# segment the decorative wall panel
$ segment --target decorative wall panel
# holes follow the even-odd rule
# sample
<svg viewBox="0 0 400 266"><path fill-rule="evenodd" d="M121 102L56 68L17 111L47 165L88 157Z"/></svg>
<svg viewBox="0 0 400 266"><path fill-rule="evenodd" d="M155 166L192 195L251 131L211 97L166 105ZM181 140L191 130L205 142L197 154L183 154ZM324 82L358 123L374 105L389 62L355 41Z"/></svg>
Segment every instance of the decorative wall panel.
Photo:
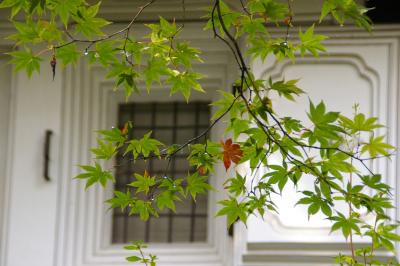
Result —
<svg viewBox="0 0 400 266"><path fill-rule="evenodd" d="M295 103L290 103L277 99L274 103L278 113L282 115L290 115L302 120L307 121L306 113L309 99L316 103L323 99L329 110L339 111L347 115L352 115L352 107L354 103L360 104L360 109L368 115L379 117L380 122L387 125L387 128L379 130L378 134L387 134L388 141L396 146L398 142L398 107L397 103L398 95L398 64L398 38L359 37L355 34L350 38L341 38L339 34L327 42L328 53L317 59L305 57L297 59L295 65L288 61L280 62L270 60L265 63L258 62L253 65L253 69L257 69L257 76L267 79L271 76L274 79L295 79L301 77L299 84L307 93ZM278 265L275 263L284 263L281 265L298 265L309 262L318 265L330 265L331 258L341 250L346 250L346 243L341 235L334 233L330 234L329 222L318 216L307 219L307 209L300 207L293 207L299 198L294 188L283 191L283 197L278 196L274 199L279 202L280 214L268 214L264 221L254 217L249 220L246 234L248 245L243 260L246 265L262 261L271 263L266 265ZM400 188L397 184L398 161L396 156L391 161L381 160L370 167L375 171L382 173L386 182L395 188L394 200L397 205L399 200L398 196ZM309 183L303 182L299 190L304 190L312 185L312 180ZM394 211L389 213L394 218L399 219L399 211ZM367 240L361 239L355 239L360 245ZM302 254L293 261L294 255L289 254ZM387 253L382 253L381 256L392 256Z"/></svg>

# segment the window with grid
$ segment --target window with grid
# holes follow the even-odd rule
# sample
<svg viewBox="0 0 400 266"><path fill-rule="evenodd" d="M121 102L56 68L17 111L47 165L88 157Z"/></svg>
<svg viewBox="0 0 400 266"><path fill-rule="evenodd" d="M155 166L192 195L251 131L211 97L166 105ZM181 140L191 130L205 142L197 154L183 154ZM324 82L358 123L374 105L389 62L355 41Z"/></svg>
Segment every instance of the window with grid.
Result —
<svg viewBox="0 0 400 266"><path fill-rule="evenodd" d="M151 218L145 222L137 216L129 216L119 210L114 210L113 217L113 234L112 239L113 243L126 243L130 241L141 240L158 243L197 242L207 242L208 195L199 195L194 205L192 198L176 204L176 213L169 210L162 211L159 218ZM178 102L169 103L149 102L145 103L136 103L120 104L118 118L120 128L128 121L133 121L133 129L129 138L140 138L149 131L153 132L152 136L167 145L176 143L180 144L198 135L209 127L210 111L209 102L193 102L189 104ZM145 161L137 161L134 165L128 160L118 159L116 173L116 189L125 190L127 184L133 182L133 173L142 173L146 170L152 175L162 176L166 174L172 178L181 178L186 176L191 169L186 159L188 155L187 150L184 150L172 159L168 167L168 162L164 160L152 159Z"/></svg>

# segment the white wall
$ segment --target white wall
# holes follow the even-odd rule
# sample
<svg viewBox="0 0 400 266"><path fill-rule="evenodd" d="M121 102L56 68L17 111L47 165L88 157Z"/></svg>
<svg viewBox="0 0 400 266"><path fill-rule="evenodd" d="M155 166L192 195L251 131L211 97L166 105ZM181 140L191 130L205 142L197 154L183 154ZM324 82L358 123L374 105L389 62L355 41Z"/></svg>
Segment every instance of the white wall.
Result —
<svg viewBox="0 0 400 266"><path fill-rule="evenodd" d="M398 95L399 85L398 81L399 69L399 31L375 29L375 36L368 36L354 28L352 32L324 32L332 37L326 44L329 52L318 59L310 58L299 58L294 65L290 61L277 62L271 58L264 63L256 62L253 66L257 77L279 79L283 77L287 80L300 78L299 85L308 94L299 98L295 104L275 98L275 107L280 115L289 115L307 122L306 112L308 108L308 97L316 103L323 99L329 110L342 112L346 115L352 115L352 106L355 102L360 104L360 110L370 116L377 116L380 123L387 125L385 129L379 130L379 135L385 134L392 145L397 146L398 138ZM270 214L263 220L254 217L248 220L248 229L245 234L248 242L248 250L244 258L246 263L255 263L261 260L284 263L289 263L289 255L295 250L301 252L309 247L309 252L302 254L303 261L331 262L331 257L338 254L338 249L347 249L344 238L339 234L334 233L330 234L330 223L323 219L323 215L311 217L308 221L306 207L293 207L301 195L290 188L283 192L284 196L275 198L280 208L279 215ZM398 163L394 157L391 161L381 160L371 166L374 171L382 174L384 180L394 188L394 202L399 206L398 190L400 189L397 180ZM306 190L314 182L303 177L299 186L299 191ZM389 212L395 220L399 218L399 210ZM355 241L361 244L368 239L357 239ZM277 249L281 255L276 255Z"/></svg>

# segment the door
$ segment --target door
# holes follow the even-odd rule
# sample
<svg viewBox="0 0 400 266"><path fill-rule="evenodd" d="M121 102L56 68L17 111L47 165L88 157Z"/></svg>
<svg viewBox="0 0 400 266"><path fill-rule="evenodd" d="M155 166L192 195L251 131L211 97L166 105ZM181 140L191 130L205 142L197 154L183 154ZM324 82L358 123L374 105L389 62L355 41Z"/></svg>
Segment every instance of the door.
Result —
<svg viewBox="0 0 400 266"><path fill-rule="evenodd" d="M5 81L10 81L12 76L12 94L11 123L7 126L0 122L1 143L7 143L9 150L0 149L0 154L3 159L6 151L7 172L5 189L7 190L4 209L7 210L5 229L2 233L1 238L3 246L1 257L2 266L20 266L24 265L49 266L53 264L55 236L55 226L58 175L57 163L57 139L60 133L61 91L61 80L58 76L53 83L47 62L43 62L41 75L28 79L25 73L19 73L14 76L11 75L11 71L0 71L1 79L0 87L2 95L7 95L4 88ZM46 130L51 130L55 133L52 138L49 170L52 181L45 181L44 176L44 158L43 154ZM0 97L0 116L4 119L3 109L8 109L7 105L11 102L6 98ZM0 170L0 177L3 176L4 169L2 164ZM4 140L5 132L10 132L8 139ZM0 185L0 191L4 187ZM5 161L1 159L0 164Z"/></svg>

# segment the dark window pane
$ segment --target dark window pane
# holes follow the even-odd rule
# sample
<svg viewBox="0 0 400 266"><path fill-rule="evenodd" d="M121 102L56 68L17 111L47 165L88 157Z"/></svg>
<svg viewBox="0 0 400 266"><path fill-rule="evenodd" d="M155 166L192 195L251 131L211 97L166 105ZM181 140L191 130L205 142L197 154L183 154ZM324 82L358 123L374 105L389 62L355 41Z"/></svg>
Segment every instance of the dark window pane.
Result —
<svg viewBox="0 0 400 266"><path fill-rule="evenodd" d="M373 8L367 12L368 15L374 23L378 23L376 24L383 23L400 23L400 15L398 10L396 7L399 1L397 0L367 0L365 5L369 8Z"/></svg>
<svg viewBox="0 0 400 266"><path fill-rule="evenodd" d="M141 221L137 216L129 216L119 210L114 210L113 227L113 243L125 243L129 241L142 240L159 243L172 242L203 242L207 240L207 219L208 199L207 195L199 195L195 205L191 199L176 203L176 214L169 210L160 211L160 218L152 218L146 222ZM190 104L174 102L175 103L132 103L119 105L119 128L129 121L133 121L133 129L130 138L140 138L149 131L153 132L152 136L167 145L175 143L181 144L203 132L209 126L210 111L208 102L194 102ZM166 174L172 178L184 178L191 169L187 161L188 150L184 148L169 164L164 160L150 159L146 161L138 161L132 165L131 155L118 155L116 173L116 189L126 191L126 185L133 181L133 173L142 173L146 170L152 175L162 176Z"/></svg>

